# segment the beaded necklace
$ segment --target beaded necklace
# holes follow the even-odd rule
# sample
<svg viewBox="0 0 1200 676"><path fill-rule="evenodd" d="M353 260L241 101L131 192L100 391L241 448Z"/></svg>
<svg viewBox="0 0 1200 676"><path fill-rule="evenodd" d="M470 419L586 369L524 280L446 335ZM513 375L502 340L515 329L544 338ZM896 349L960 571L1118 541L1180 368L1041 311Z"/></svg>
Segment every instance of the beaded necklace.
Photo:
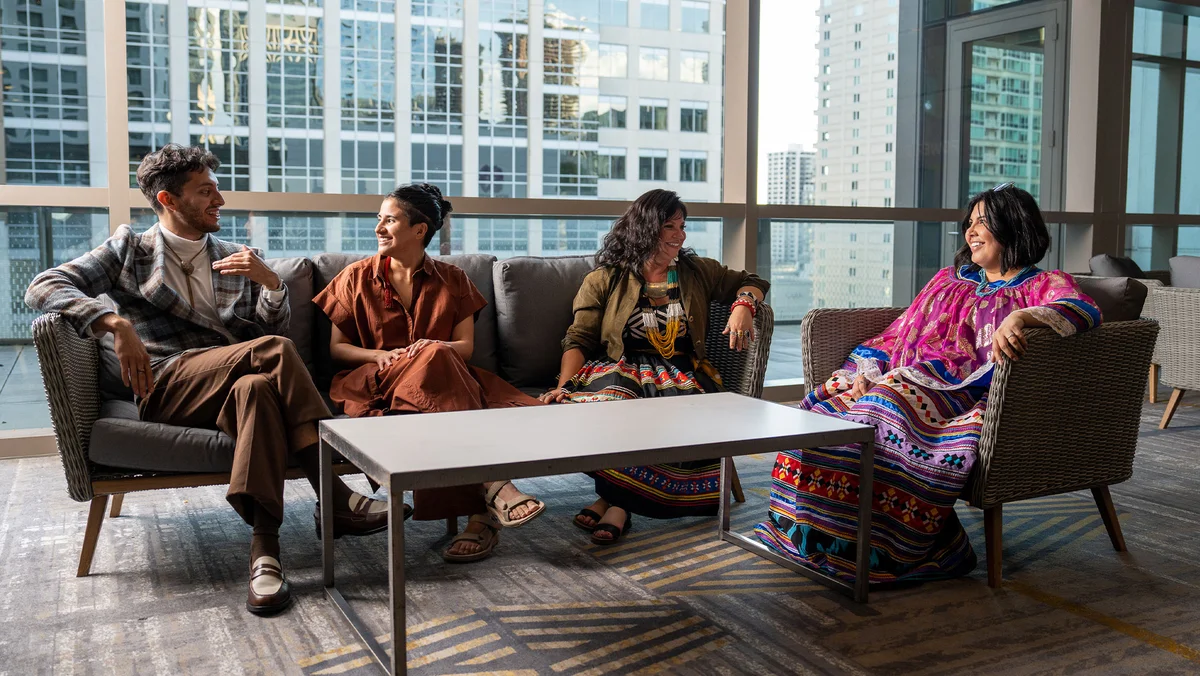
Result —
<svg viewBox="0 0 1200 676"><path fill-rule="evenodd" d="M1015 276L1007 280L1003 280L994 286L989 286L986 273L983 269L979 270L980 279L976 287L975 292L976 296L985 297L993 294L1002 288L1010 286L1013 282L1022 278L1026 273L1032 269L1032 266L1026 266Z"/></svg>
<svg viewBox="0 0 1200 676"><path fill-rule="evenodd" d="M648 341L660 355L667 359L673 358L676 354L676 343L682 328L683 311L676 267L672 265L668 269L665 295L661 293L657 288L651 291L650 284L643 282L639 304L642 310L642 319ZM664 295L669 299L666 309L667 321L665 329L660 332L654 305L650 301L651 296L660 298Z"/></svg>

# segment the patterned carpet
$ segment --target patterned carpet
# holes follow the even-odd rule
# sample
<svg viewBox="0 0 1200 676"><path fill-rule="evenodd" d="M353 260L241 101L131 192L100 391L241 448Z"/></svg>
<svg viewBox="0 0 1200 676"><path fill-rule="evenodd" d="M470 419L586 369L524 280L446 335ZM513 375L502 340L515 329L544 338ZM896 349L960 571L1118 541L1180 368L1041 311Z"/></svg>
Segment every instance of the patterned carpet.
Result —
<svg viewBox="0 0 1200 676"><path fill-rule="evenodd" d="M438 554L447 541L442 523L412 523L407 551L410 667L413 674L697 674L877 673L884 674L999 673L1199 673L1200 664L1200 483L1200 408L1185 400L1169 431L1154 429L1163 405L1146 405L1135 478L1113 489L1130 553L1114 553L1089 493L1065 495L1005 506L1005 588L989 590L981 567L964 579L875 593L865 607L732 546L716 543L712 518L668 522L637 519L629 537L615 547L596 548L568 520L591 500L590 481L579 474L518 482L551 505L546 515L522 529L504 533L495 558L468 566L444 564ZM319 552L311 520L312 492L302 481L289 483L282 545L297 604L278 618L260 619L244 611L249 534L215 487L129 495L121 517L105 521L90 578L74 577L87 506L67 499L57 458L38 458L0 463L0 673L380 674L321 590ZM338 541L338 583L385 644L386 536ZM733 525L744 532L763 517L770 457L738 459L749 502L734 509ZM958 510L982 558L982 512L960 505Z"/></svg>

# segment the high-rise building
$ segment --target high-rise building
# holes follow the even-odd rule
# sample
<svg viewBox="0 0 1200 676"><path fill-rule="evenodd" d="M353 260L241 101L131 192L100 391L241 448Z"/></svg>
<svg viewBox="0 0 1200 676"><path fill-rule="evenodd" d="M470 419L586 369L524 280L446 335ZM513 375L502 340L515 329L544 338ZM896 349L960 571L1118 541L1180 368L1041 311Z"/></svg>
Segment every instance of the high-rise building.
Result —
<svg viewBox="0 0 1200 676"><path fill-rule="evenodd" d="M898 5L897 0L827 0L818 6L818 50L817 147L816 205L890 207L894 200L895 121L897 57Z"/></svg>
<svg viewBox="0 0 1200 676"><path fill-rule="evenodd" d="M105 186L107 161L128 162L131 188L141 157L169 142L205 146L220 158L223 190L383 194L402 181L437 183L449 197L632 199L655 186L676 190L686 202L721 201L724 0L331 0L127 0L126 9L129 158L105 156L104 70L95 57L103 54L102 2L0 0L4 64L0 183ZM593 253L612 219L455 218L445 244L456 252L491 252L501 256ZM342 215L226 212L222 236L264 248L272 257L330 251L372 251L374 218ZM74 248L58 242L69 216L88 232L85 245L98 242L93 226L104 214L0 210L6 228L0 243L1 309L18 308L30 277ZM705 255L720 256L720 224L692 221L688 243ZM0 315L0 338L17 329L28 322ZM146 227L156 220L149 208L135 208L134 227Z"/></svg>
<svg viewBox="0 0 1200 676"><path fill-rule="evenodd" d="M768 152L768 204L810 205L815 203L815 152L804 150L802 146L791 144L787 151Z"/></svg>
<svg viewBox="0 0 1200 676"><path fill-rule="evenodd" d="M892 207L894 202L895 120L899 8L897 0L824 0L818 8L818 78L815 201L817 205ZM892 224L830 223L814 225L809 231L808 246L812 284L812 307L863 307L891 305L892 288Z"/></svg>

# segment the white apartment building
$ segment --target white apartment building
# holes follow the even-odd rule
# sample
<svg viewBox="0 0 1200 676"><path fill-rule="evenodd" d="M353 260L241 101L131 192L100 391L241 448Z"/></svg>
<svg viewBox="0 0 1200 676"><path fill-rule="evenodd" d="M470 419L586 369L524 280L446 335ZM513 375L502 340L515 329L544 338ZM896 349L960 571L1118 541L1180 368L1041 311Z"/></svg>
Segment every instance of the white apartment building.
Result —
<svg viewBox="0 0 1200 676"><path fill-rule="evenodd" d="M890 207L894 205L896 100L898 61L898 0L822 0L816 10L818 18L818 82L815 205ZM831 223L812 226L809 243L812 286L812 307L890 306L892 291L892 224Z"/></svg>
<svg viewBox="0 0 1200 676"><path fill-rule="evenodd" d="M768 152L768 204L814 205L815 193L816 152L805 149L800 145L790 144L786 151Z"/></svg>

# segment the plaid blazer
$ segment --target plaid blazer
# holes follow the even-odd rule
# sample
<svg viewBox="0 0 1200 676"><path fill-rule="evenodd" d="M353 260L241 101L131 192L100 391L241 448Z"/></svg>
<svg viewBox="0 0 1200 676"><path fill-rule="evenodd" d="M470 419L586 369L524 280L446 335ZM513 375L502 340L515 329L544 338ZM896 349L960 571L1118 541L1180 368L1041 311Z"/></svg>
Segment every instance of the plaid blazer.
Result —
<svg viewBox="0 0 1200 676"><path fill-rule="evenodd" d="M138 235L127 225L123 225L103 244L79 258L43 272L32 281L25 294L25 304L38 311L59 313L83 336L90 336L90 325L98 318L115 310L96 296L107 293L119 314L133 324L155 366L185 350L228 345L228 341L211 322L203 317L164 281L164 243L159 224ZM212 271L216 307L224 328L240 341L286 332L291 319L287 291L276 305L265 298L260 285L243 276L225 275ZM241 246L209 235L207 250L212 263L239 251Z"/></svg>

